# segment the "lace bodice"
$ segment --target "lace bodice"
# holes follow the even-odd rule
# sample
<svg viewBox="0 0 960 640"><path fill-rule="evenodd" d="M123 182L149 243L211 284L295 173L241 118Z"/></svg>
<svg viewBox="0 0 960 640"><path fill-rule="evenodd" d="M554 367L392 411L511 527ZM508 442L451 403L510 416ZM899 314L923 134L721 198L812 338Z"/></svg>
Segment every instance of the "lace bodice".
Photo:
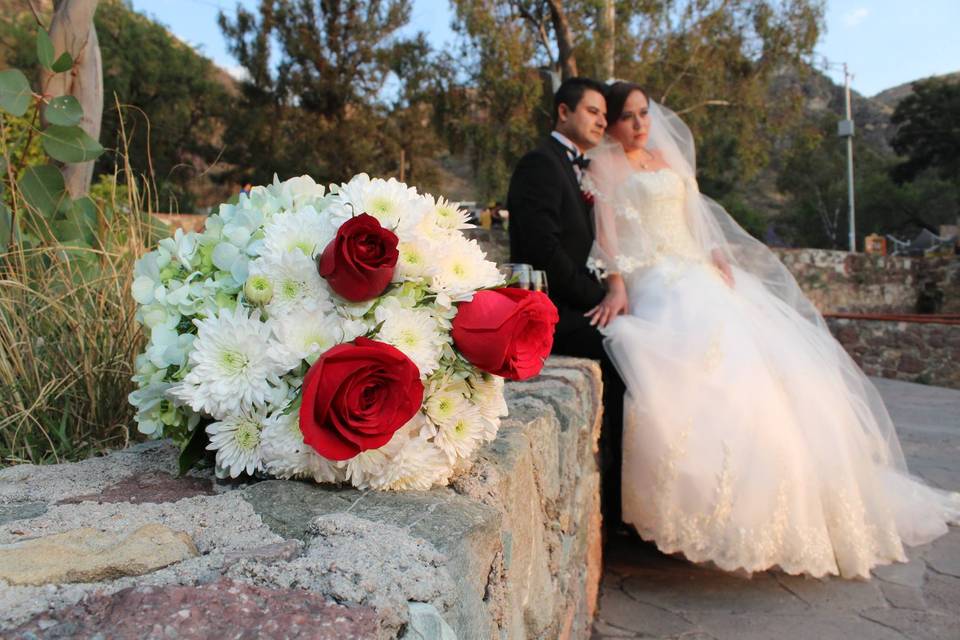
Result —
<svg viewBox="0 0 960 640"><path fill-rule="evenodd" d="M621 204L616 210L618 235L628 242L634 237L643 238L644 253L655 259L670 255L687 259L702 260L703 252L693 236L686 220L685 211L686 186L682 177L671 169L666 168L649 172L634 172L620 187L617 199ZM636 255L639 251L628 251L623 253ZM621 251L629 248L622 245Z"/></svg>

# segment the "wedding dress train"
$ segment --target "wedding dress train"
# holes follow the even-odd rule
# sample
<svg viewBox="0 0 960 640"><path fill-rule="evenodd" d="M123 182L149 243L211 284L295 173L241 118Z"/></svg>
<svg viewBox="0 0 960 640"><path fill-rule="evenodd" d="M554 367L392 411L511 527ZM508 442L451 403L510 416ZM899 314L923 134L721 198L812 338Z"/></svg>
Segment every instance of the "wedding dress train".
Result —
<svg viewBox="0 0 960 640"><path fill-rule="evenodd" d="M605 330L607 350L626 384L622 479L623 519L666 553L681 552L692 561L711 561L724 570L758 571L778 566L787 573L869 578L871 567L905 559L903 546L925 543L947 531L947 523L960 519L960 495L933 489L906 472L895 433L877 392L823 327L809 322L753 274L734 265L735 287L729 287L690 228L684 200L691 191L683 176L668 168L652 172L632 172L618 186L616 219L619 259L629 298L629 313L615 319ZM630 253L630 238L642 238L647 252Z"/></svg>

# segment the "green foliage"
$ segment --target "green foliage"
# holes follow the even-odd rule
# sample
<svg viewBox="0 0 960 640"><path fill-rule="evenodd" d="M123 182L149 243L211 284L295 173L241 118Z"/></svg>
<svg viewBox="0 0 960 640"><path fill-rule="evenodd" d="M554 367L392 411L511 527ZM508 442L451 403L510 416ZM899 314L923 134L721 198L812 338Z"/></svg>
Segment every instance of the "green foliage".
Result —
<svg viewBox="0 0 960 640"><path fill-rule="evenodd" d="M900 126L891 144L899 154L906 156L906 160L893 168L893 175L900 182L912 180L928 169L933 169L946 179L952 179L960 188L960 83L937 79L931 79L913 84L913 92L899 103L891 119L892 123Z"/></svg>
<svg viewBox="0 0 960 640"><path fill-rule="evenodd" d="M27 79L19 69L8 69L0 72L0 107L11 115L19 117L24 115L32 100L32 93Z"/></svg>
<svg viewBox="0 0 960 640"><path fill-rule="evenodd" d="M409 21L410 0L367 0L320 2L316 0L276 0L262 2L257 13L240 8L232 19L221 13L220 23L231 49L248 73L249 80L243 83L241 103L228 117L227 137L232 141L231 159L237 166L235 174L244 181L267 182L275 173L286 177L307 172L320 182L341 181L358 172L399 176L401 149L405 157L404 178L428 188L433 168L428 158L440 152L439 137L433 132L435 89L449 75L447 62L431 53L423 38L399 39L396 32ZM391 101L379 93L389 78L397 89L396 99Z"/></svg>
<svg viewBox="0 0 960 640"><path fill-rule="evenodd" d="M777 185L787 196L783 222L788 239L795 245L839 249L848 247L848 202L845 143L835 135L836 117L825 117L819 126L798 137L789 153ZM892 234L911 237L922 228L937 229L938 225L952 222L960 212L955 196L955 186L931 170L920 173L912 183L898 183L890 178L895 161L875 153L859 138L854 138L854 156L856 160L855 189L857 240L860 247L864 236L871 233Z"/></svg>
<svg viewBox="0 0 960 640"><path fill-rule="evenodd" d="M774 3L763 0L685 0L670 2L616 2L615 76L640 82L654 98L679 112L693 131L700 152L698 178L705 191L719 199L738 191L767 164L773 141L800 121L802 96L795 91L771 92L771 80L786 71L802 72L820 33L824 8L819 0ZM458 31L466 37L466 68L471 74L464 90L470 97L458 131L470 142L485 196L501 198L512 167L524 149L529 149L551 124L550 87L531 70L538 68L555 69L557 45L546 3L533 0L454 0ZM561 2L575 39L574 53L580 75L605 78L599 17L604 4L593 0L569 0Z"/></svg>

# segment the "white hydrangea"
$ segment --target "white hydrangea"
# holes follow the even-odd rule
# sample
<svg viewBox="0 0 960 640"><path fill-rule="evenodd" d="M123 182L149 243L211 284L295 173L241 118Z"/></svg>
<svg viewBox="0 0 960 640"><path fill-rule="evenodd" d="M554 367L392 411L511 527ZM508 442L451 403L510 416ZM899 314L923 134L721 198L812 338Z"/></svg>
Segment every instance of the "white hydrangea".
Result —
<svg viewBox="0 0 960 640"><path fill-rule="evenodd" d="M268 402L283 385L282 376L292 369L296 362L277 340L271 323L261 321L259 312L250 313L241 307L234 311L225 307L218 315L194 322L198 330L189 359L191 369L182 382L173 386L169 391L170 396L188 405L195 411L203 412L218 419L267 406Z"/></svg>

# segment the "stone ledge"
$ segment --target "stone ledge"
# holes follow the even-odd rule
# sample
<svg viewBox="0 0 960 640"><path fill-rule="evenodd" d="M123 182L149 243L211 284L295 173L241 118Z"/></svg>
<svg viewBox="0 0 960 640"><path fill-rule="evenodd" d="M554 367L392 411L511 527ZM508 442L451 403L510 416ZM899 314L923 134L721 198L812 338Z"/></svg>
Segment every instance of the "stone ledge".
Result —
<svg viewBox="0 0 960 640"><path fill-rule="evenodd" d="M224 579L259 589L257 598L298 588L355 610L358 621L371 612L380 638L546 638L589 637L600 578L599 475L595 455L600 422L599 366L589 361L554 357L536 380L506 386L510 413L497 437L447 489L389 494L292 482L266 481L244 485L213 483L208 472L178 481L166 475L174 472L177 449L167 442L147 443L98 459L48 467L24 466L0 470L0 546L89 526L123 536L151 522L185 533L195 543L200 555L144 575L99 582L17 587L0 582L0 632L41 619L76 606L91 612L122 590L206 585ZM128 623L113 619L116 630Z"/></svg>

